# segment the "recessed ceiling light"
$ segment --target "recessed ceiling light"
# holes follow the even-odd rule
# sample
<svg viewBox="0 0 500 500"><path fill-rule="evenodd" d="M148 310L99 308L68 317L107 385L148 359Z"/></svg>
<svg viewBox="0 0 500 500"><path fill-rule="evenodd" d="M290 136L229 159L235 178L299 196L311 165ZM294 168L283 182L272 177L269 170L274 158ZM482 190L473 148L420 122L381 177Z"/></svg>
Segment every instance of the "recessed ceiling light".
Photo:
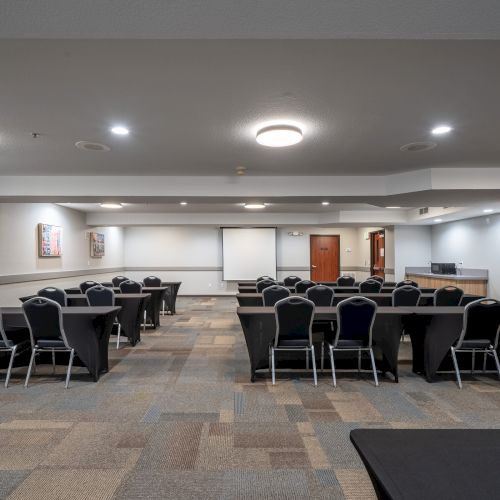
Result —
<svg viewBox="0 0 500 500"><path fill-rule="evenodd" d="M330 205L330 202L328 201L323 201L321 204L324 206L326 206Z"/></svg>
<svg viewBox="0 0 500 500"><path fill-rule="evenodd" d="M265 205L266 207L271 205L271 203L264 203L264 207Z"/></svg>
<svg viewBox="0 0 500 500"><path fill-rule="evenodd" d="M114 209L118 209L122 208L122 204L120 203L102 203L99 205L103 208Z"/></svg>
<svg viewBox="0 0 500 500"><path fill-rule="evenodd" d="M181 205L185 206L185 205L189 204L185 201L181 201L180 204Z"/></svg>
<svg viewBox="0 0 500 500"><path fill-rule="evenodd" d="M287 147L298 143L302 141L303 137L301 129L297 127L289 125L276 125L265 127L258 131L256 136L256 140L259 144L270 147Z"/></svg>
<svg viewBox="0 0 500 500"><path fill-rule="evenodd" d="M247 209L261 209L265 208L265 205L263 204L258 203L254 203L252 204L246 204L243 206Z"/></svg>
<svg viewBox="0 0 500 500"><path fill-rule="evenodd" d="M451 126L447 125L438 125L431 130L431 133L434 135L441 135L446 134L452 131L453 130Z"/></svg>
<svg viewBox="0 0 500 500"><path fill-rule="evenodd" d="M399 209L402 207L398 206L388 206L385 208L390 209Z"/></svg>
<svg viewBox="0 0 500 500"><path fill-rule="evenodd" d="M485 213L489 213L493 212L493 209L484 209L483 212Z"/></svg>
<svg viewBox="0 0 500 500"><path fill-rule="evenodd" d="M435 221L434 222L438 223L443 221L442 220L441 218L437 218L433 220Z"/></svg>
<svg viewBox="0 0 500 500"><path fill-rule="evenodd" d="M123 126L119 125L115 126L114 125L111 129L111 132L117 135L120 135L124 136L129 134L129 129Z"/></svg>

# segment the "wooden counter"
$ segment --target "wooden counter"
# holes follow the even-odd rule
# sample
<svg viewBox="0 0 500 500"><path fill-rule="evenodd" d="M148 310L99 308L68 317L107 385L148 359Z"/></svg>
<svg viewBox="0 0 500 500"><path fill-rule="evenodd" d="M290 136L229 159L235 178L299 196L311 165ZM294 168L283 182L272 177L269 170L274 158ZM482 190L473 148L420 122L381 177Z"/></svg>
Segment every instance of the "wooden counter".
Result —
<svg viewBox="0 0 500 500"><path fill-rule="evenodd" d="M439 288L447 286L455 286L462 289L465 293L484 296L487 296L487 286L488 280L485 278L472 279L469 277L466 278L459 275L451 275L446 277L442 275L433 276L429 274L407 273L406 275L406 279L412 280L418 283L420 287Z"/></svg>

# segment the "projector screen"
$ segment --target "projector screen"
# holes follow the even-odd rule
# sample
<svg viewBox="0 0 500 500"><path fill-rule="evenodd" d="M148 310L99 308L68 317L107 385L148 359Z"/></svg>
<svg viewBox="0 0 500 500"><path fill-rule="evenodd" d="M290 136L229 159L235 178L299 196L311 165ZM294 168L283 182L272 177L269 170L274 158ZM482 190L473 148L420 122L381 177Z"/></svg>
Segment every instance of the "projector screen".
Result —
<svg viewBox="0 0 500 500"><path fill-rule="evenodd" d="M276 280L277 263L276 254L276 228L222 228L223 270L223 280L230 281L254 280L263 275L268 275Z"/></svg>

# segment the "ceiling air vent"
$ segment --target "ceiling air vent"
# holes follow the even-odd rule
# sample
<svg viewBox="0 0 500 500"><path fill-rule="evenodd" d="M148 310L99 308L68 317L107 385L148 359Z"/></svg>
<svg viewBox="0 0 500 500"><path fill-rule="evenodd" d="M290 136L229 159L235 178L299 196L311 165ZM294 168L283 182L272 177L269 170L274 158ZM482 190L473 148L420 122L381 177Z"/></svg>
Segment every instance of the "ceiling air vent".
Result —
<svg viewBox="0 0 500 500"><path fill-rule="evenodd" d="M81 141L79 141L75 143L75 147L79 149L87 151L100 152L106 152L110 151L111 148L107 145L95 142Z"/></svg>
<svg viewBox="0 0 500 500"><path fill-rule="evenodd" d="M429 208L427 207L423 207L425 208L420 208L419 211L419 215L423 215L428 214L429 210Z"/></svg>
<svg viewBox="0 0 500 500"><path fill-rule="evenodd" d="M432 142L414 142L402 146L399 150L406 152L422 152L430 150L436 147L437 145L436 143Z"/></svg>

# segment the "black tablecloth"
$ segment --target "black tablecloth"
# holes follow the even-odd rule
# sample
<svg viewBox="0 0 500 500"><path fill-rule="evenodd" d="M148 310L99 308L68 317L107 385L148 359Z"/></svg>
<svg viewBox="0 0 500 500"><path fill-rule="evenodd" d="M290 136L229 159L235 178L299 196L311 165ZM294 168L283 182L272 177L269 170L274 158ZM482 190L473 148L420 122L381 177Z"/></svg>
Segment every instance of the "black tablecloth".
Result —
<svg viewBox="0 0 500 500"><path fill-rule="evenodd" d="M161 287L167 287L167 290L164 296L167 311L172 314L176 314L176 301L179 290L182 282L162 282Z"/></svg>
<svg viewBox="0 0 500 500"><path fill-rule="evenodd" d="M100 374L108 371L108 350L109 338L120 307L63 307L63 323L68 342L75 350L77 356L87 368L95 381L99 379ZM10 338L14 338L19 328L26 328L27 324L21 307L6 307L0 309L3 316L4 326Z"/></svg>
<svg viewBox="0 0 500 500"><path fill-rule="evenodd" d="M402 500L465 500L482 499L487 500L500 498L500 476L497 471L500 460L500 430L474 429L412 429L408 430L396 429L357 429L350 432L350 438L361 457L370 476L379 499Z"/></svg>
<svg viewBox="0 0 500 500"><path fill-rule="evenodd" d="M251 380L255 381L255 370L269 368L269 345L275 336L276 328L274 307L238 307L237 312L244 334L250 359L251 369ZM392 372L397 382L398 378L398 369L397 360L402 328L401 318L412 313L403 308L379 307L373 330L373 341L377 368L384 372ZM317 307L315 310L314 321L330 321L336 319L336 307Z"/></svg>
<svg viewBox="0 0 500 500"><path fill-rule="evenodd" d="M359 293L359 286L332 286L336 293ZM252 285L243 285L238 287L238 293L252 293L256 292L256 286ZM395 287L396 286L383 286L380 293L391 294ZM421 287L420 289L422 293L432 293L436 290L433 288ZM294 291L294 287L288 287L292 292ZM326 286L331 286L330 284Z"/></svg>

